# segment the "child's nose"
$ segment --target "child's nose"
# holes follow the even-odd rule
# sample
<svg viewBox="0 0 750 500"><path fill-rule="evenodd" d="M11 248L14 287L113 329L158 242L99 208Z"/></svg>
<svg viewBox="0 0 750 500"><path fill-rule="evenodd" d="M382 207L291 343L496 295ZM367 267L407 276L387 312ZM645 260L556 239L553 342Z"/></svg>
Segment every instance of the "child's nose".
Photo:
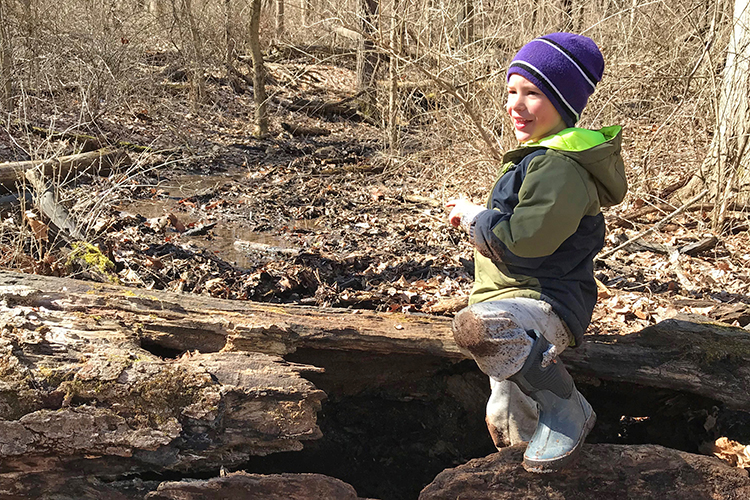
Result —
<svg viewBox="0 0 750 500"><path fill-rule="evenodd" d="M517 96L514 98L509 100L508 107L514 110L521 110L525 108L525 103L524 103L522 98L521 98Z"/></svg>

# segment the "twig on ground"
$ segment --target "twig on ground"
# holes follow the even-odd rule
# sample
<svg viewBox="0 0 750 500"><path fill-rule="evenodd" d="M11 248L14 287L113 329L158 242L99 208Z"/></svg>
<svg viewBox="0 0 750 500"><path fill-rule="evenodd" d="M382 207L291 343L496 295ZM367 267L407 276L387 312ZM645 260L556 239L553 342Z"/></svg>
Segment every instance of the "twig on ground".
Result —
<svg viewBox="0 0 750 500"><path fill-rule="evenodd" d="M704 189L700 193L673 212L665 217L655 225L648 229L642 231L620 245L596 257L596 260L603 260L631 244L635 241L649 234L658 230L666 224L670 220L686 211L689 207L697 202L705 196L709 191L709 189Z"/></svg>

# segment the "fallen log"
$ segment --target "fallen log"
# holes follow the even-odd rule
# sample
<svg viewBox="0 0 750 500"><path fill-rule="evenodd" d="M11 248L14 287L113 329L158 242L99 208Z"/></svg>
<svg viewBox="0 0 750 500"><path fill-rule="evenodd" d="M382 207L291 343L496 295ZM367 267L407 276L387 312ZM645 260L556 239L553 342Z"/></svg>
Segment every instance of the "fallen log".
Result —
<svg viewBox="0 0 750 500"><path fill-rule="evenodd" d="M452 337L450 318L329 308L233 301L203 296L126 288L114 285L0 271L0 300L6 307L23 306L43 308L64 325L82 316L95 317L117 324L120 332L136 333L139 345L177 354L196 350L202 353L220 352L254 352L283 356L302 349L432 356L458 361L469 357L459 350ZM574 374L608 380L689 392L719 401L734 409L750 411L750 393L744 389L750 384L750 333L740 328L717 323L699 323L693 320L670 319L627 336L588 335L582 347L566 350L561 356Z"/></svg>
<svg viewBox="0 0 750 500"><path fill-rule="evenodd" d="M624 499L654 500L671 499L698 499L731 500L750 497L750 481L746 470L727 465L715 458L691 454L654 445L625 445L597 444L584 446L575 464L557 473L541 475L526 472L521 465L524 446L506 448L497 453L440 473L433 482L422 490L418 500L453 500L459 498L470 498L474 500L498 500L572 498L577 500Z"/></svg>
<svg viewBox="0 0 750 500"><path fill-rule="evenodd" d="M320 438L316 415L325 394L298 374L319 368L286 362L280 358L257 353L229 353L186 354L178 359L162 359L139 347L137 333L110 320L82 311L69 315L62 324L57 313L18 303L7 306L0 308L0 492L1 498L41 498L64 489L64 485L90 476L113 477L150 472L217 470L222 466L241 463L253 456L301 449L303 441Z"/></svg>
<svg viewBox="0 0 750 500"><path fill-rule="evenodd" d="M130 164L129 156L121 150L104 149L46 160L34 160L15 162L8 162L0 164L0 185L13 190L16 181L24 177L26 171L35 168L40 168L46 176L61 179L67 179L71 173L91 173L99 175L109 175L114 168Z"/></svg>
<svg viewBox="0 0 750 500"><path fill-rule="evenodd" d="M118 323L124 332L136 332L140 342L178 352L197 350L203 353L223 351L247 351L278 355L290 354L300 348L311 348L344 351L362 351L385 354L397 352L405 354L430 355L460 360L465 358L453 341L449 319L422 315L382 314L366 311L233 301L204 296L149 290L130 289L113 285L0 271L0 300L5 300L8 307L19 305L45 308L63 321L76 319L81 313Z"/></svg>
<svg viewBox="0 0 750 500"><path fill-rule="evenodd" d="M293 136L298 137L326 136L331 134L330 130L320 127L306 126L298 125L294 125L283 122L281 122L282 128Z"/></svg>
<svg viewBox="0 0 750 500"><path fill-rule="evenodd" d="M729 408L746 411L750 411L750 393L746 390L750 385L750 333L741 328L713 322L695 322L699 318L691 317L692 321L682 320L678 317L660 322L639 332L623 336L589 335L581 347L564 351L561 357L572 372L607 380L619 381L692 393L723 402Z"/></svg>

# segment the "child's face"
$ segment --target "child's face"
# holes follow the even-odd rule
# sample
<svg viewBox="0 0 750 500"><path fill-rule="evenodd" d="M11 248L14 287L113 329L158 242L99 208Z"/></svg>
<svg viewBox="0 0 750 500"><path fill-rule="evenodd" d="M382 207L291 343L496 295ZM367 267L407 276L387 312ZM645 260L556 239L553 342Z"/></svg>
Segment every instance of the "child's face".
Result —
<svg viewBox="0 0 750 500"><path fill-rule="evenodd" d="M522 143L538 140L561 131L567 127L559 114L549 99L532 83L518 74L511 74L508 83L508 97L506 108L513 122L515 135L518 141Z"/></svg>

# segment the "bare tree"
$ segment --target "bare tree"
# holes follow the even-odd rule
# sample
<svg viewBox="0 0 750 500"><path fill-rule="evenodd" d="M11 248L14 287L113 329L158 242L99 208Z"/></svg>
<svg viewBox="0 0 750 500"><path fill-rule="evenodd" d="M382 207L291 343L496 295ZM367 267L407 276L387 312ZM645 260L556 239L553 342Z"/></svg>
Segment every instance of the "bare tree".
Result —
<svg viewBox="0 0 750 500"><path fill-rule="evenodd" d="M191 42L189 51L190 69L190 93L191 101L194 105L203 101L205 96L205 83L203 73L204 69L203 52L203 41L199 32L192 6L192 0L182 0L183 12L187 21Z"/></svg>
<svg viewBox="0 0 750 500"><path fill-rule="evenodd" d="M708 187L715 202L713 224L714 230L719 230L723 224L726 210L729 203L736 197L738 201L747 202L750 197L750 155L748 155L748 139L750 135L750 0L735 0L734 5L733 25L727 48L725 65L716 113L716 128L707 154L697 175L693 177L680 194L682 198L687 198L704 188Z"/></svg>
<svg viewBox="0 0 750 500"><path fill-rule="evenodd" d="M255 136L260 137L267 135L268 131L268 123L267 96L265 88L265 71L263 57L260 45L259 31L261 8L262 0L252 0L251 8L250 27L250 45L253 64L253 86L255 109L255 128L254 132Z"/></svg>
<svg viewBox="0 0 750 500"><path fill-rule="evenodd" d="M398 110L399 106L398 97L398 83L399 61L399 57L391 56L389 63L389 91L388 114L388 121L387 132L390 151L395 154L398 149L399 138L398 121ZM401 54L401 46L403 27L400 17L399 6L399 0L393 0L393 10L391 19L390 36L390 50L395 54Z"/></svg>
<svg viewBox="0 0 750 500"><path fill-rule="evenodd" d="M376 98L376 94L374 82L374 77L378 59L378 55L375 49L374 35L376 31L376 26L379 8L379 0L357 0L360 8L361 28L361 35L357 55L357 79L358 89L365 96L365 100L368 105L374 105Z"/></svg>
<svg viewBox="0 0 750 500"><path fill-rule="evenodd" d="M12 39L10 33L10 25L7 18L8 10L7 5L7 0L0 0L0 92L2 92L2 106L9 111L12 107L13 79L12 81L13 69L13 62Z"/></svg>
<svg viewBox="0 0 750 500"><path fill-rule="evenodd" d="M276 11L275 14L275 28L276 38L280 39L284 36L285 28L285 10L284 0L275 0Z"/></svg>

